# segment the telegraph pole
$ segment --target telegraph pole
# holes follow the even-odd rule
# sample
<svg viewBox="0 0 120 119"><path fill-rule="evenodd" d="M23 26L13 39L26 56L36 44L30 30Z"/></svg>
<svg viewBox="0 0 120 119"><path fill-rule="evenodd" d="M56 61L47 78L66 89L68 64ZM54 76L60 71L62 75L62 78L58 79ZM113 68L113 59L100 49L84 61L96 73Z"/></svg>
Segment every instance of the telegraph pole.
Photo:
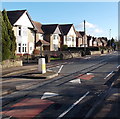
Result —
<svg viewBox="0 0 120 119"><path fill-rule="evenodd" d="M87 40L85 38L86 34L85 21L84 19L84 50L86 53L86 44L85 40Z"/></svg>

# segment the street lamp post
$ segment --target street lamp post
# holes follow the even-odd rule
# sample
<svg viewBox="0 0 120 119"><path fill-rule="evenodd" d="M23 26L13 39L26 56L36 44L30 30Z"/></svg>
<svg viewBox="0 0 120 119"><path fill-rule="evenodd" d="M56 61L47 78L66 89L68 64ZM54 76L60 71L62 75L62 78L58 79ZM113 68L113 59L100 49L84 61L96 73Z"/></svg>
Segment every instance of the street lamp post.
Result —
<svg viewBox="0 0 120 119"><path fill-rule="evenodd" d="M85 23L85 19L84 21L84 52L86 52L86 45L85 38L86 34Z"/></svg>
<svg viewBox="0 0 120 119"><path fill-rule="evenodd" d="M109 35L110 45L111 48L111 28L109 31Z"/></svg>

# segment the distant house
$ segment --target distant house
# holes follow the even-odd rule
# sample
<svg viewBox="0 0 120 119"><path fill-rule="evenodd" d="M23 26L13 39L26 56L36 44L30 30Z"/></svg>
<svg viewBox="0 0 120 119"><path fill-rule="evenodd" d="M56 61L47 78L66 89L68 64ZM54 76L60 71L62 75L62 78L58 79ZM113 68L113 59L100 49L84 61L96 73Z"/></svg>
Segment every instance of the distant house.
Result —
<svg viewBox="0 0 120 119"><path fill-rule="evenodd" d="M93 37L92 44L92 46L98 46L98 42L97 42L95 37Z"/></svg>
<svg viewBox="0 0 120 119"><path fill-rule="evenodd" d="M7 13L9 20L13 27L14 32L16 37L17 48L16 53L17 55L32 54L35 47L34 43L35 37L35 28L34 24L33 24L31 19L27 11L28 10L17 10L13 11L7 11Z"/></svg>
<svg viewBox="0 0 120 119"><path fill-rule="evenodd" d="M97 46L100 46L98 47L102 46L103 46L103 45L100 38L96 38Z"/></svg>
<svg viewBox="0 0 120 119"><path fill-rule="evenodd" d="M88 47L87 36L84 31L79 31L80 35L81 33L82 39L82 45L81 43L80 47L85 47L83 46Z"/></svg>
<svg viewBox="0 0 120 119"><path fill-rule="evenodd" d="M42 27L41 27L44 33L44 40L50 43L49 50L52 51L58 51L60 48L60 36L61 32L59 28L59 25L57 24L50 24L46 25L42 25Z"/></svg>
<svg viewBox="0 0 120 119"><path fill-rule="evenodd" d="M105 46L103 47L107 46L107 37L99 37L98 40L99 38L102 44L102 46Z"/></svg>
<svg viewBox="0 0 120 119"><path fill-rule="evenodd" d="M61 47L63 45L67 45L69 47L76 47L76 32L73 24L60 24L59 27L60 25L61 34L62 32L61 39Z"/></svg>
<svg viewBox="0 0 120 119"><path fill-rule="evenodd" d="M42 29L41 30L42 24L41 23L34 21L33 22L36 29L35 36L35 49L38 49L44 51L42 50L46 51L44 50L49 50L49 44L50 46L49 42L48 42L43 39L44 33Z"/></svg>
<svg viewBox="0 0 120 119"><path fill-rule="evenodd" d="M93 45L93 37L89 35L88 37L87 35L87 45L88 47L92 47Z"/></svg>
<svg viewBox="0 0 120 119"><path fill-rule="evenodd" d="M77 30L76 32L76 47L80 47L83 43L82 39L83 41L82 36Z"/></svg>

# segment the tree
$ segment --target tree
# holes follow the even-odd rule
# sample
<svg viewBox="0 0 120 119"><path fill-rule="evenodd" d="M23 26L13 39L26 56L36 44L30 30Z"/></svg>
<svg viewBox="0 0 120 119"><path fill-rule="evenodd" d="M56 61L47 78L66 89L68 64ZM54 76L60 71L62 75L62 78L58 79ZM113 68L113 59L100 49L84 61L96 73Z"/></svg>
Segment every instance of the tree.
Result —
<svg viewBox="0 0 120 119"><path fill-rule="evenodd" d="M15 57L16 43L16 39L14 35L14 31L12 30L12 26L8 18L6 10L4 9L2 12L2 21L3 19L2 24L2 51L3 55L2 53L3 57L2 55L3 60L11 58L14 58Z"/></svg>

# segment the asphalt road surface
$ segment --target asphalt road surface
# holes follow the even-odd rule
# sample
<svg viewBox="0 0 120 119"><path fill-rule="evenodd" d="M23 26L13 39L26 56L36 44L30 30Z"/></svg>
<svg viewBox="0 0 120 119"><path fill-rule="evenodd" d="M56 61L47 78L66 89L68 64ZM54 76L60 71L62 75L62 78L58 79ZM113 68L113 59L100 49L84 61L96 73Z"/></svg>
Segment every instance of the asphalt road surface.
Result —
<svg viewBox="0 0 120 119"><path fill-rule="evenodd" d="M120 72L119 70L120 66L120 57L119 52L116 51L109 54L107 54L99 56L88 56L83 58L79 58L67 60L65 64L60 64L56 66L49 68L48 70L54 71L59 73L60 74L56 77L52 79L42 82L37 83L37 84L26 89L20 90L5 96L1 97L1 99L3 102L3 109L1 113L3 117L1 118L6 119L24 119L22 118L29 119L76 119L91 118L91 113L90 113L98 102L104 98L111 87L113 83L117 78ZM20 83L24 83L26 82L22 82ZM12 85L16 85L18 84L14 84Z"/></svg>

